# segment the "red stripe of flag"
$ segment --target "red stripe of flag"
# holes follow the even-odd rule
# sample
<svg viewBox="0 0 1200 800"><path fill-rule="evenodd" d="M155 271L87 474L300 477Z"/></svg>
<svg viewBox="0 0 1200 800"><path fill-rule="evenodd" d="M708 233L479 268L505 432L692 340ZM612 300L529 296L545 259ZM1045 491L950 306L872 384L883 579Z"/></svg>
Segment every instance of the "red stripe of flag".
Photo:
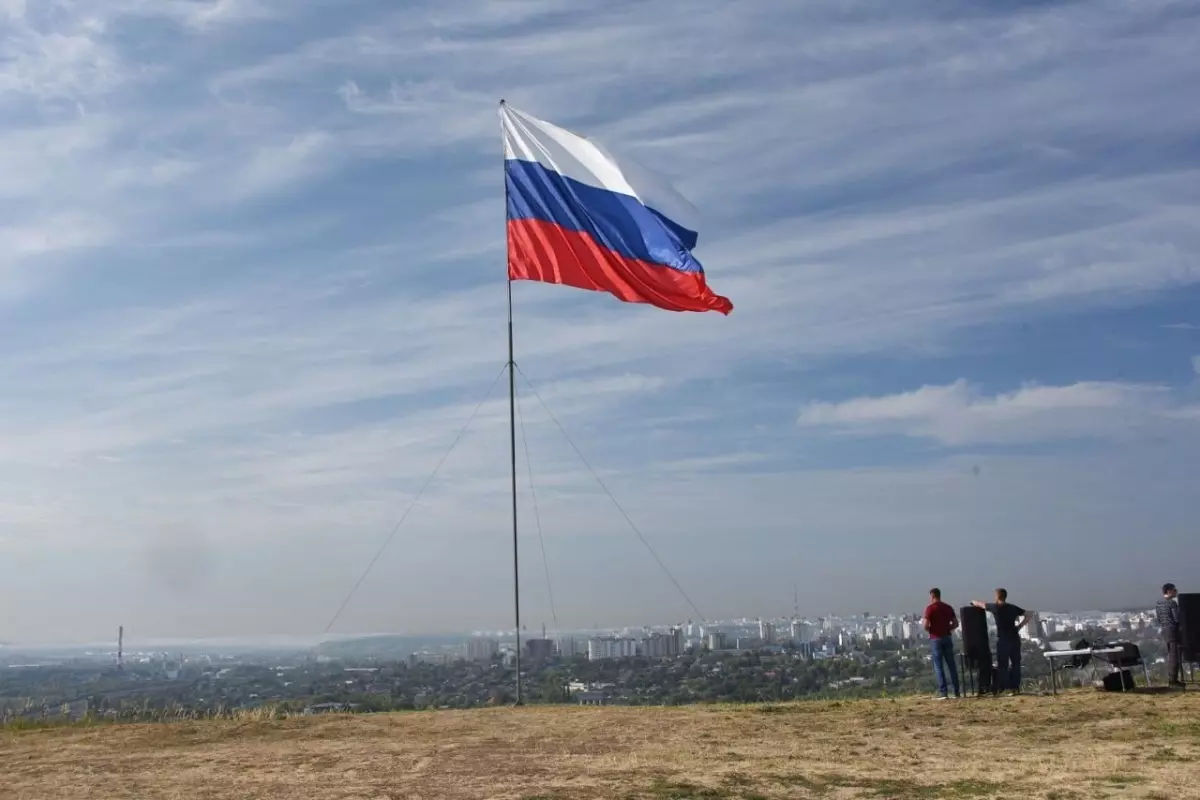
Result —
<svg viewBox="0 0 1200 800"><path fill-rule="evenodd" d="M508 271L510 280L530 280L610 293L626 302L645 303L662 309L676 311L716 311L728 315L734 307L727 298L717 295L708 289L703 272L686 272L648 262L626 258L598 244L586 234L566 229L556 224L533 219L521 219L508 221Z"/></svg>

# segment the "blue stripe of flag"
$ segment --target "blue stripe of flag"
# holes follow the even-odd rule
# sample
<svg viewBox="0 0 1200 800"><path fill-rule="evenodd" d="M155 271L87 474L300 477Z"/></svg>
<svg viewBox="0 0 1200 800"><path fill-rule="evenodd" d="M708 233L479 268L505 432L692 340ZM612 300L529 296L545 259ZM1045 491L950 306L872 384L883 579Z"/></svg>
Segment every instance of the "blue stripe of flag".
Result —
<svg viewBox="0 0 1200 800"><path fill-rule="evenodd" d="M703 272L701 265L689 252L697 240L697 233L687 230L642 204L634 197L584 184L556 173L537 163L515 159L506 159L507 202L508 220L532 219L556 224L566 229L585 233L601 246L626 258L657 264L686 272Z"/></svg>

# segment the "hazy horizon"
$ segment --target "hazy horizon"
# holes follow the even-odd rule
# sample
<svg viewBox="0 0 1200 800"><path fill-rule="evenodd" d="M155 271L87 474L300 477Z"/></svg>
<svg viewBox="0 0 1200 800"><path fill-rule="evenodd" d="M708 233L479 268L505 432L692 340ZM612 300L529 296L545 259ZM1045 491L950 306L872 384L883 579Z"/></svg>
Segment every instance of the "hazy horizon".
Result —
<svg viewBox="0 0 1200 800"><path fill-rule="evenodd" d="M329 633L263 634L229 637L163 637L139 638L126 633L123 647L128 654L142 648L195 647L204 645L240 647L261 646L269 649L301 646L308 647L327 642L397 638L467 638L477 636L500 638L514 635L511 627L491 629L367 631L353 633ZM68 649L111 647L115 653L116 639L115 634L111 638L88 640L62 640L0 641L0 648ZM646 619L625 623L546 630L546 636L552 638L581 633L607 632L686 623ZM1131 609L1111 607L1080 609L1033 609L1044 615L1068 615L1109 614L1141 609L1148 613L1153 610L1153 603ZM779 620L791 618L790 614L768 617L742 616L707 620L700 623L707 627L751 624L758 619ZM863 612L801 613L799 618L810 621L827 617L844 620L854 619ZM919 614L920 608L906 611L896 610L871 612L871 618ZM521 633L522 640L542 635L541 629L527 626Z"/></svg>
<svg viewBox="0 0 1200 800"><path fill-rule="evenodd" d="M232 0L37 4L0 0L0 203L0 581L6 589L0 641L107 639L120 623L141 638L319 634L505 363L504 213L498 100L595 138L670 177L703 216L696 254L734 314L674 314L593 293L521 282L514 286L517 361L706 618L769 615L807 609L918 609L934 584L956 605L1004 586L1028 608L1149 605L1165 580L1197 589L1196 568L1181 558L1195 543L1200 427L1200 76L1200 2L1108 0L1086 3L732 4L699 0L684 14L631 0L567 7L551 0L431 2ZM502 381L332 632L512 626L507 386ZM603 621L695 618L533 398L521 399L555 604L552 613L520 438L523 623L584 628Z"/></svg>

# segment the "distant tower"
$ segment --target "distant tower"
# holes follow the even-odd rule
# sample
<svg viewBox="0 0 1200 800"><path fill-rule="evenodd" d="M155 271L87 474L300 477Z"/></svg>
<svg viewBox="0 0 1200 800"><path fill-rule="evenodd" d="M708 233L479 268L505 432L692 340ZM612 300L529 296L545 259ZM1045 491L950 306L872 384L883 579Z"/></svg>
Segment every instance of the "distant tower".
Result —
<svg viewBox="0 0 1200 800"><path fill-rule="evenodd" d="M794 595L793 618L794 620L799 619L799 611L798 588L798 584L794 583Z"/></svg>
<svg viewBox="0 0 1200 800"><path fill-rule="evenodd" d="M119 626L118 633L117 667L118 671L123 671L123 626Z"/></svg>

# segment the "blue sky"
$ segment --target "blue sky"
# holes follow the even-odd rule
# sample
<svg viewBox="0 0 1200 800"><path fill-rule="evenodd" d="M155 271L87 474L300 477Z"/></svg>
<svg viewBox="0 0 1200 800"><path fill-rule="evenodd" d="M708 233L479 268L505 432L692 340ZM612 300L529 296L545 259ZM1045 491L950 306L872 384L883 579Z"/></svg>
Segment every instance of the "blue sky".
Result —
<svg viewBox="0 0 1200 800"><path fill-rule="evenodd" d="M1022 604L1046 609L1150 601L1162 580L1194 580L1195 479L1200 460L1200 3L1141 0L1074 2L691 3L685 15L663 4L464 0L455 4L252 0L0 1L0 581L6 588L0 640L95 639L122 623L135 637L319 632L505 362L502 169L496 101L588 134L666 174L702 211L699 256L714 289L736 303L733 316L673 314L555 286L516 285L517 360L707 617L788 612L796 583L804 612L918 608L933 583L959 603L1003 583ZM507 404L500 386L335 628L336 632L481 628L508 625ZM560 626L618 624L692 616L536 403L523 406ZM527 624L552 623L535 526L522 536ZM523 520L533 523L523 466Z"/></svg>

